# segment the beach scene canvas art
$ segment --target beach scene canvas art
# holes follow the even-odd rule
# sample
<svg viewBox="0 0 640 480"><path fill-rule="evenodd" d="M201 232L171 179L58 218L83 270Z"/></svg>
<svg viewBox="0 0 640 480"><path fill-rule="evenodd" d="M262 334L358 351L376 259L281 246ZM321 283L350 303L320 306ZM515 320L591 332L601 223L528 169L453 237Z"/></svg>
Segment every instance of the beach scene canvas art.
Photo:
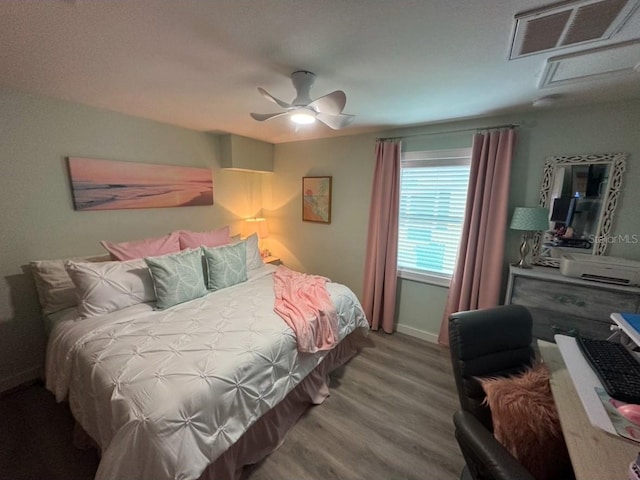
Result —
<svg viewBox="0 0 640 480"><path fill-rule="evenodd" d="M211 169L94 159L69 156L68 160L75 210L99 210L177 207L205 205L213 205L213 182Z"/></svg>
<svg viewBox="0 0 640 480"><path fill-rule="evenodd" d="M322 223L330 223L331 219L331 187L332 177L303 177L303 221L317 222Z"/></svg>

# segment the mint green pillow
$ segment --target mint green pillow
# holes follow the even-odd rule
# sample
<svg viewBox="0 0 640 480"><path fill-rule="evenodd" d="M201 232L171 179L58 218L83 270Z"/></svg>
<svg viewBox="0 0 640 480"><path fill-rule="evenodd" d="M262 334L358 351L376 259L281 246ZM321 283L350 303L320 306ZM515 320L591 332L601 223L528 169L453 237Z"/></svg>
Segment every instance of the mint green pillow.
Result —
<svg viewBox="0 0 640 480"><path fill-rule="evenodd" d="M247 268L246 249L245 242L239 242L239 243L212 248L202 247L206 262L207 270L207 289L214 291L247 281Z"/></svg>
<svg viewBox="0 0 640 480"><path fill-rule="evenodd" d="M204 296L207 292L204 281L204 275L202 266L201 253L199 249L187 250L178 253L157 257L149 257L143 258L150 269L157 300L156 309L165 309L174 305Z"/></svg>

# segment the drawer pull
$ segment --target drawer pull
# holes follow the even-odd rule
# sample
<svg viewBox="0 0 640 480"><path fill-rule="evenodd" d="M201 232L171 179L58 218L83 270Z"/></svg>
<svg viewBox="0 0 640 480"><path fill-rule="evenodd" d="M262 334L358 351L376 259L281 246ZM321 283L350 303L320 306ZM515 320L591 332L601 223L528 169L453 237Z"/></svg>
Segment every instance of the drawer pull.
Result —
<svg viewBox="0 0 640 480"><path fill-rule="evenodd" d="M570 295L557 295L552 298L557 302L563 304L569 304L577 306L582 307L586 306L586 302L578 297Z"/></svg>

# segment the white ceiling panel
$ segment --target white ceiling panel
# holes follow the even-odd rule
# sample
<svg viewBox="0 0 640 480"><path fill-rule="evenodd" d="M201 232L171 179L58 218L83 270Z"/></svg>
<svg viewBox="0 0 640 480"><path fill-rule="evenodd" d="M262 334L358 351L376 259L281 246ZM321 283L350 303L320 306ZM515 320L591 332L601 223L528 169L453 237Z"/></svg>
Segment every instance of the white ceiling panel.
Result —
<svg viewBox="0 0 640 480"><path fill-rule="evenodd" d="M539 53L508 61L515 16L520 12L543 7L550 2L535 0L259 0L74 0L48 0L30 1L0 0L0 88L49 96L203 131L229 132L275 143L340 135L531 109L531 102L540 96L539 77L552 53ZM280 108L257 93L258 86L288 103L296 96L289 77L296 70L311 70L317 77L310 94L313 99L339 89L347 93L346 113L357 115L353 124L338 132L318 123L296 130L286 116L258 123L248 113L275 113ZM640 97L640 82L621 81L616 88L603 88L600 78L592 77L589 81L549 87L566 105ZM637 11L604 45L640 38L640 21ZM596 55L585 68L600 71L608 58ZM566 47L562 53L575 53L586 46Z"/></svg>

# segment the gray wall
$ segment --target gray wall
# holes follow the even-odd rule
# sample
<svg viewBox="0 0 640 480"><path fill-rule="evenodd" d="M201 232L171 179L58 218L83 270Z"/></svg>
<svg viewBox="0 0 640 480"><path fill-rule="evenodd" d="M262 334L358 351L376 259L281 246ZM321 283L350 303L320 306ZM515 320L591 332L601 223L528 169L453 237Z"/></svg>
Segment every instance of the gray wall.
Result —
<svg viewBox="0 0 640 480"><path fill-rule="evenodd" d="M524 114L492 117L416 128L393 130L374 135L365 135L276 145L273 191L265 198L273 233L269 240L274 253L281 256L286 264L301 270L320 273L347 284L357 293L361 294L368 211L374 165L374 144L376 136L406 136L404 150L455 148L470 145L473 131L442 134L434 133L513 123L520 124L515 157L512 165L509 215L516 206L536 206L545 157L557 155L616 152L626 152L630 154L624 179L623 192L612 230L617 234L640 234L640 189L635 188L640 179L640 136L637 129L640 124L640 100L624 102L548 110L540 110ZM398 330L433 340L437 334L444 308L448 289L401 279L397 308ZM308 224L300 220L301 178L305 175L333 175L333 217L331 225ZM508 231L505 255L505 276L508 263L517 260L520 238L516 232ZM614 244L608 254L640 260L639 244Z"/></svg>
<svg viewBox="0 0 640 480"><path fill-rule="evenodd" d="M239 218L258 214L261 207L261 188L265 174L223 171L219 169L218 140L216 136L56 100L4 91L0 91L0 159L1 165L0 208L0 391L36 376L43 364L45 340L33 279L27 267L30 260L61 258L104 252L98 242L104 240L122 241L162 235L180 228L205 231L230 223L235 234L240 228ZM215 206L134 210L74 212L65 161L66 156L83 156L95 158L212 168L214 173Z"/></svg>
<svg viewBox="0 0 640 480"><path fill-rule="evenodd" d="M360 296L365 252L365 245L371 184L373 177L375 135L353 136L275 145L275 165L270 194L265 188L265 215L269 221L270 236L267 240L270 250L283 259L285 264L290 268L327 276L352 288L356 294ZM301 177L306 176L332 175L332 224L321 224L302 221Z"/></svg>
<svg viewBox="0 0 640 480"><path fill-rule="evenodd" d="M322 274L351 287L360 296L361 291L376 136L407 135L404 150L451 148L470 145L472 132L418 136L411 135L511 123L521 123L513 168L509 209L536 204L545 156L620 151L630 153L620 206L614 224L614 233L640 234L639 200L640 158L640 101L541 111L526 114L495 117L346 137L276 145L274 175L220 170L218 139L214 136L56 100L0 90L0 160L1 164L0 213L0 391L37 376L44 362L45 338L33 281L26 267L31 260L101 253L100 240L124 241L159 235L181 228L204 231L230 224L234 233L241 231L241 218L263 214L269 218L270 237L264 243L291 268ZM213 168L216 205L207 207L86 212L74 212L65 163L67 155ZM430 339L437 333L448 289L405 280L399 284L398 329ZM301 177L307 175L333 175L333 212L330 226L301 221ZM609 254L640 259L638 245L614 244ZM516 259L519 237L508 231L505 264Z"/></svg>

